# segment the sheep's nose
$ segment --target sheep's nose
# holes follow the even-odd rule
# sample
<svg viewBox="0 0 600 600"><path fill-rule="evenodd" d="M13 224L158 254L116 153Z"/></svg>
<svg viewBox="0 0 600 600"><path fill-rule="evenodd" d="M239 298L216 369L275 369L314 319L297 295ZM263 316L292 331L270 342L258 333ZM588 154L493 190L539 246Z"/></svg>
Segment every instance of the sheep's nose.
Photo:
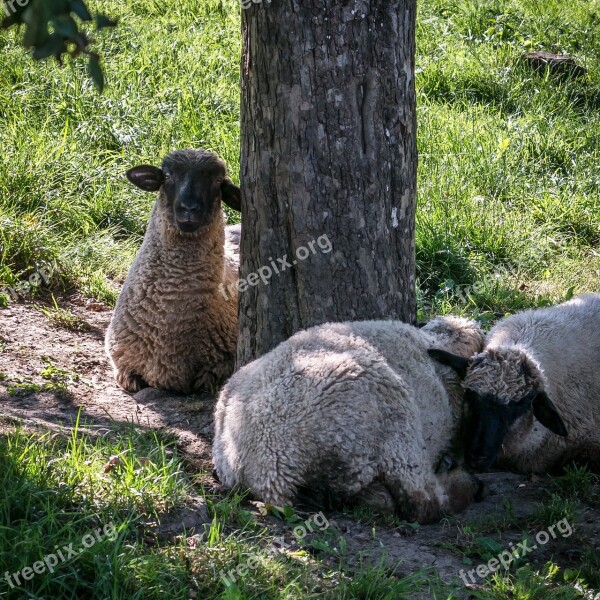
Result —
<svg viewBox="0 0 600 600"><path fill-rule="evenodd" d="M193 213L199 212L198 211L198 207L199 206L195 205L188 204L184 201L180 203L180 209L186 212Z"/></svg>

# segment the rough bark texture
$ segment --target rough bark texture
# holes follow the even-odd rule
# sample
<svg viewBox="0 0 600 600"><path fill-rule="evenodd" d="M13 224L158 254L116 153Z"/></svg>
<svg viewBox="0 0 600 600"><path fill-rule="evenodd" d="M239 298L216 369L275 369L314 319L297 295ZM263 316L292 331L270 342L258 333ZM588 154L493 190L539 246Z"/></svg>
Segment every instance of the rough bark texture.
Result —
<svg viewBox="0 0 600 600"><path fill-rule="evenodd" d="M416 0L264 0L243 11L241 188L243 229L241 277L253 282L252 274L267 266L274 272L267 285L261 281L240 291L240 332L238 348L238 367L261 355L300 329L329 321L387 318L415 322L414 223L417 167L414 74ZM281 258L294 265L281 271ZM330 240L332 251L325 253ZM271 263L280 269L276 275Z"/></svg>

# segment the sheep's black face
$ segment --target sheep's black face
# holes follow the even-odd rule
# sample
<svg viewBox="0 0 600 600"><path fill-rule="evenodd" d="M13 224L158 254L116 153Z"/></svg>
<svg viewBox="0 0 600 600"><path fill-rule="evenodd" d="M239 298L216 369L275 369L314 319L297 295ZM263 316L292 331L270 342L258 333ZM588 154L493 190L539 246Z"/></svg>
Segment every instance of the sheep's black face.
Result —
<svg viewBox="0 0 600 600"><path fill-rule="evenodd" d="M200 150L180 150L169 154L164 160L161 169L146 164L127 170L127 177L136 186L146 191L162 191L160 199L167 214L173 225L181 232L191 234L210 224L219 214L222 201L237 211L241 209L240 190L227 178L225 163L214 154Z"/></svg>
<svg viewBox="0 0 600 600"><path fill-rule="evenodd" d="M163 169L164 175L164 193L167 204L172 211L174 223L181 232L188 233L193 233L211 223L215 218L220 210L221 200L221 186L225 178L225 170L183 170L166 165Z"/></svg>
<svg viewBox="0 0 600 600"><path fill-rule="evenodd" d="M529 395L517 402L500 403L494 396L484 395L469 389L464 393L469 413L466 440L466 459L469 466L478 471L486 471L492 467L502 448L502 444L512 425L531 410L534 394Z"/></svg>

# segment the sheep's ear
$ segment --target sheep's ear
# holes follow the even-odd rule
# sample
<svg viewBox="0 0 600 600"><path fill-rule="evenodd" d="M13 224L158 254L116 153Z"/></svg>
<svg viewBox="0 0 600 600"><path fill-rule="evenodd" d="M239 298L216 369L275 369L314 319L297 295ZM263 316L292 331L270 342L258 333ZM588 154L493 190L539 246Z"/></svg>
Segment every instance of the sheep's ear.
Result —
<svg viewBox="0 0 600 600"><path fill-rule="evenodd" d="M452 354L446 351L438 349L428 349L427 351L430 357L437 361L454 369L463 380L466 375L467 369L469 365L469 360L461 356Z"/></svg>
<svg viewBox="0 0 600 600"><path fill-rule="evenodd" d="M546 393L542 391L543 392L538 393L533 402L533 413L537 420L548 429L558 435L564 437L568 437L568 432L559 414L554 405Z"/></svg>
<svg viewBox="0 0 600 600"><path fill-rule="evenodd" d="M144 191L153 192L158 191L164 182L164 172L159 168L148 165L140 165L128 170L126 173L128 180L133 184Z"/></svg>
<svg viewBox="0 0 600 600"><path fill-rule="evenodd" d="M240 188L233 183L229 178L225 178L221 186L222 200L226 204L231 208L239 212L241 211L241 192Z"/></svg>

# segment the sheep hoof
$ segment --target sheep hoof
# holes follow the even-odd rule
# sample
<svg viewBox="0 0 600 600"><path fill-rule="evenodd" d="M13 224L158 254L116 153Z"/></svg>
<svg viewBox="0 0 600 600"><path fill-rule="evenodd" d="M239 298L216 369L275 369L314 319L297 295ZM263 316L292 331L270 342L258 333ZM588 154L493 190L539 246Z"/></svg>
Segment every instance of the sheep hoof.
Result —
<svg viewBox="0 0 600 600"><path fill-rule="evenodd" d="M436 469L436 474L446 473L458 467L458 463L452 456L448 454L444 454L441 459Z"/></svg>
<svg viewBox="0 0 600 600"><path fill-rule="evenodd" d="M135 393L149 386L142 377L142 376L134 372L127 370L117 371L116 377L116 381L119 386L128 392Z"/></svg>

